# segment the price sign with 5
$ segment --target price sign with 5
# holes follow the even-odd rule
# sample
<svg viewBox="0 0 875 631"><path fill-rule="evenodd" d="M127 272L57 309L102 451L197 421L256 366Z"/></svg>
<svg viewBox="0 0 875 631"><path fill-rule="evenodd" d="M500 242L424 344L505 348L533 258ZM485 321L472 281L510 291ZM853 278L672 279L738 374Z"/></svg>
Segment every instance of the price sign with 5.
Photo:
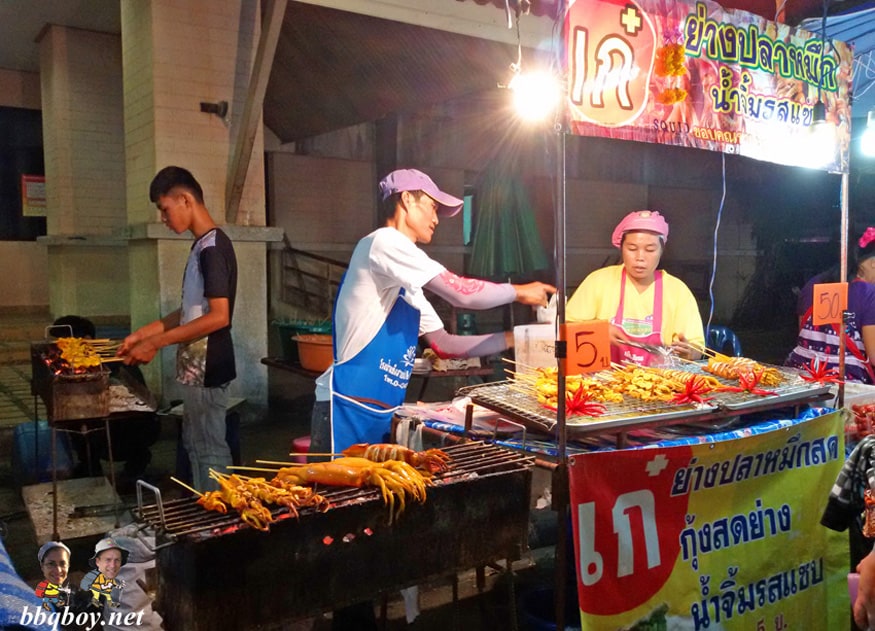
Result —
<svg viewBox="0 0 875 631"><path fill-rule="evenodd" d="M560 339L567 342L566 374L575 375L600 371L610 367L610 344L608 328L608 322L604 320L594 320L560 325Z"/></svg>
<svg viewBox="0 0 875 631"><path fill-rule="evenodd" d="M814 326L829 324L842 325L842 314L847 308L847 299L848 287L847 283L825 283L813 285L812 322Z"/></svg>

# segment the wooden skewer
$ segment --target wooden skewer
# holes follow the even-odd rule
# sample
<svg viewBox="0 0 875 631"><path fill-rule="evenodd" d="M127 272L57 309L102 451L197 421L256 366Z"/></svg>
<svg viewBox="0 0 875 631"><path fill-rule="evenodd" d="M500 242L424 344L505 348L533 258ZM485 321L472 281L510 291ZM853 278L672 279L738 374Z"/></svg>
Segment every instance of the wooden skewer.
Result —
<svg viewBox="0 0 875 631"><path fill-rule="evenodd" d="M203 494L187 484L180 480L172 476L169 478L174 482L198 496L203 496Z"/></svg>
<svg viewBox="0 0 875 631"><path fill-rule="evenodd" d="M715 357L721 354L714 351L710 349L705 346L693 343L686 341L678 341L680 340L674 342L674 344L682 346L700 353L705 356L711 357Z"/></svg>
<svg viewBox="0 0 875 631"><path fill-rule="evenodd" d="M294 452L289 452L289 456L310 457L346 457L348 454L340 453L333 453L325 452L327 453L309 452L304 453ZM257 463L292 465L300 465L301 463L292 462L290 463L285 463L277 461L276 462L261 460L256 460Z"/></svg>
<svg viewBox="0 0 875 631"><path fill-rule="evenodd" d="M261 460L259 459L254 462L261 464L267 464L285 466L303 466L303 463L293 462L274 461L266 460ZM322 454L318 453L308 454L303 454L291 453L288 455L313 456L342 456L342 454Z"/></svg>
<svg viewBox="0 0 875 631"><path fill-rule="evenodd" d="M259 471L264 472L277 473L278 469L264 468L254 467L250 466L236 465L229 465L225 467L230 470L238 470Z"/></svg>
<svg viewBox="0 0 875 631"><path fill-rule="evenodd" d="M523 381L532 383L536 383L539 379L532 374L529 374L516 372L505 369L505 373L512 377L514 377L516 381Z"/></svg>

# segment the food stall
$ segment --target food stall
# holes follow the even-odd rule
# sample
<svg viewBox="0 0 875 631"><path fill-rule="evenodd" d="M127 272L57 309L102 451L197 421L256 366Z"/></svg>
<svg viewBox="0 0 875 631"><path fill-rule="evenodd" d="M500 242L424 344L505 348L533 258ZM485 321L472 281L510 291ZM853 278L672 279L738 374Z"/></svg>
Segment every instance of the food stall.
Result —
<svg viewBox="0 0 875 631"><path fill-rule="evenodd" d="M518 385L491 385L469 391L472 400L531 426L554 432L557 477L561 486L555 495L560 527L556 589L556 624L564 627L564 562L573 557L583 628L665 628L668 619L689 629L800 628L816 620L816 628L837 628L847 614L847 597L842 588L847 567L841 540L821 531L819 515L844 456L842 412L792 419L785 427L741 426L709 443L705 429L716 420L814 402L823 394L828 380L814 368L807 376L783 371L782 382L768 394L753 391L707 394L689 402L680 392L674 406L624 408L606 401L597 417L582 422L568 411L581 402L565 399L568 343L563 343L565 268L565 133L657 143L730 153L787 165L812 167L842 174L841 263L845 269L847 246L847 190L852 52L847 45L706 1L664 3L645 0L621 4L597 0L571 1L565 16L566 107L561 115L557 158L556 283L558 287L557 398L553 415L536 406L533 392L520 393ZM665 437L631 442L634 431L678 424L703 430L688 429L693 447ZM568 439L589 439L602 432L614 437L568 458ZM574 524L574 554L565 556L562 528L567 510ZM760 465L739 475L731 463L774 462L764 476ZM771 514L769 542L761 542L762 512ZM830 144L814 146L821 131L826 131ZM755 525L757 544L751 543L750 526ZM841 324L841 310L835 310L832 321ZM721 553L704 557L703 546ZM694 492L687 480L696 472Z"/></svg>

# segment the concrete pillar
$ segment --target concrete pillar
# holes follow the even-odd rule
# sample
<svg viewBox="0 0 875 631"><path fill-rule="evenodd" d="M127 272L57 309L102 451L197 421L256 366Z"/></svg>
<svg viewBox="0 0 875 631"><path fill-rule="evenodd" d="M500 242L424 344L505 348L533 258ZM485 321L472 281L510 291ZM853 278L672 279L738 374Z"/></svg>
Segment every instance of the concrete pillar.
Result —
<svg viewBox="0 0 875 631"><path fill-rule="evenodd" d="M181 279L191 237L179 238L157 222L157 211L148 199L148 185L155 173L171 163L189 169L203 186L206 205L218 224L224 223L226 179L234 145L237 122L243 110L260 30L260 3L231 0L219 3L203 0L127 0L120 5L123 49L126 205L129 235L130 301L133 328L169 313L179 306ZM266 242L281 239L281 230L265 228L263 133L258 132L241 202L247 226L224 226L234 242L238 261L238 293L233 325L238 376L231 389L232 396L241 396L257 404L267 404L266 369L259 361L267 352ZM170 347L145 371L151 387L162 390L165 401L175 397L175 347ZM200 102L214 103L227 100L230 109L225 119L201 111Z"/></svg>
<svg viewBox="0 0 875 631"><path fill-rule="evenodd" d="M87 316L127 317L127 304L118 302L118 296L128 293L127 244L120 234L126 225L124 174L124 132L122 111L121 42L120 36L50 25L40 34L40 78L47 201L47 237L39 240L47 246L50 309L53 315L76 314Z"/></svg>

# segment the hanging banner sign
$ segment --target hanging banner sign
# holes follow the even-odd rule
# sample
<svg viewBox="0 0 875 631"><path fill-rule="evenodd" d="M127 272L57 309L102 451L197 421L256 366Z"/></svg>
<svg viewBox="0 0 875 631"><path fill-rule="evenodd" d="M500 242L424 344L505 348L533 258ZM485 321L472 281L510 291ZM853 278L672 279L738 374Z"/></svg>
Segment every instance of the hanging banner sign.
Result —
<svg viewBox="0 0 875 631"><path fill-rule="evenodd" d="M845 460L842 412L834 412L769 431L753 429L745 437L718 442L602 452L571 456L569 463L570 491L579 605L583 630L622 631L665 629L740 631L783 631L795 629L838 629L846 626L850 604L847 589L847 534L830 530L819 524L831 488Z"/></svg>
<svg viewBox="0 0 875 631"><path fill-rule="evenodd" d="M703 0L571 0L565 26L569 123L573 134L658 143L719 151L792 166L806 166L834 172L848 173L850 133L850 92L854 53L847 44L834 40L823 41L816 34ZM826 123L815 123L815 104L824 103Z"/></svg>

